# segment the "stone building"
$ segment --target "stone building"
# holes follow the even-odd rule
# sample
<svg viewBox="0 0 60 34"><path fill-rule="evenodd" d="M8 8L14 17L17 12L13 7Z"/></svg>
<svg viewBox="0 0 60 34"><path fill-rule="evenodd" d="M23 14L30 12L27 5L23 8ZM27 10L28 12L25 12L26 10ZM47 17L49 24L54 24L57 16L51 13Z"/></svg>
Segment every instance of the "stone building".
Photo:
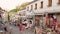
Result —
<svg viewBox="0 0 60 34"><path fill-rule="evenodd" d="M0 19L1 23L9 22L8 21L8 12L4 10L0 7Z"/></svg>
<svg viewBox="0 0 60 34"><path fill-rule="evenodd" d="M34 15L34 23L41 28L43 26L46 27L44 26L49 25L50 28L52 24L53 26L54 24L54 28L59 25L57 24L60 24L60 0L37 0L30 2L26 7L26 12L33 12L34 13L33 17ZM42 23L42 26L41 25Z"/></svg>

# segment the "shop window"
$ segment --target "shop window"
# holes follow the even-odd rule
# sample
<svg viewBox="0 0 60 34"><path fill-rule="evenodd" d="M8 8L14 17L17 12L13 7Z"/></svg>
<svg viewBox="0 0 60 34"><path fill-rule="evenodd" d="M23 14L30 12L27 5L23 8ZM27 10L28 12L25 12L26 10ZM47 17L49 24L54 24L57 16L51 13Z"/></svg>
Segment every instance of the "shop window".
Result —
<svg viewBox="0 0 60 34"><path fill-rule="evenodd" d="M37 2L35 5L35 9L37 9Z"/></svg>
<svg viewBox="0 0 60 34"><path fill-rule="evenodd" d="M43 0L41 3L41 7L39 8L43 8Z"/></svg>
<svg viewBox="0 0 60 34"><path fill-rule="evenodd" d="M58 5L60 5L60 0L58 0Z"/></svg>
<svg viewBox="0 0 60 34"><path fill-rule="evenodd" d="M52 5L52 0L48 0L48 7L51 7Z"/></svg>
<svg viewBox="0 0 60 34"><path fill-rule="evenodd" d="M31 5L31 10L33 10L33 5Z"/></svg>
<svg viewBox="0 0 60 34"><path fill-rule="evenodd" d="M27 7L27 11L29 11L29 7Z"/></svg>

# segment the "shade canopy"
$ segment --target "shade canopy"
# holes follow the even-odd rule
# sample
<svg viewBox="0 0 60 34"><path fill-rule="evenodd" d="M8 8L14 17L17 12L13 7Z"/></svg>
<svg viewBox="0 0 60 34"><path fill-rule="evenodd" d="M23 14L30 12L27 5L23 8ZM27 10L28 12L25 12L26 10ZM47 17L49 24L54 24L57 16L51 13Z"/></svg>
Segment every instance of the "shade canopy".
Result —
<svg viewBox="0 0 60 34"><path fill-rule="evenodd" d="M32 12L29 11L25 13L27 14L25 15L34 15L34 12L30 11Z"/></svg>

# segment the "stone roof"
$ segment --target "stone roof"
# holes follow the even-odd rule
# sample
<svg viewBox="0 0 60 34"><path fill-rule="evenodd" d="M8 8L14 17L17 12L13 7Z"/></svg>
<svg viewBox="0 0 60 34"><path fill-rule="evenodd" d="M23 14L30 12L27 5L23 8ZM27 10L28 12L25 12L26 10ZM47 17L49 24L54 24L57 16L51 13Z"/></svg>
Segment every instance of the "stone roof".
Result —
<svg viewBox="0 0 60 34"><path fill-rule="evenodd" d="M26 6L25 8L18 10L20 11L26 9Z"/></svg>
<svg viewBox="0 0 60 34"><path fill-rule="evenodd" d="M35 0L27 4L28 5L37 1L39 0Z"/></svg>

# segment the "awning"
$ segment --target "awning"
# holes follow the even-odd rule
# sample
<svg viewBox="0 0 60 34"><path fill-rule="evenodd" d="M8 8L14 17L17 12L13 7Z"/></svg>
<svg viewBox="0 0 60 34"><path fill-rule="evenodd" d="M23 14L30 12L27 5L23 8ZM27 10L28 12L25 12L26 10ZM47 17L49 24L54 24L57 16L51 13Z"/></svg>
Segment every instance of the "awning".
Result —
<svg viewBox="0 0 60 34"><path fill-rule="evenodd" d="M44 15L44 11L34 11L34 15Z"/></svg>
<svg viewBox="0 0 60 34"><path fill-rule="evenodd" d="M60 9L56 9L54 10L46 10L47 13L60 13Z"/></svg>
<svg viewBox="0 0 60 34"><path fill-rule="evenodd" d="M30 11L32 12L29 11L27 12L26 13L27 16L31 16L34 15L34 12Z"/></svg>

